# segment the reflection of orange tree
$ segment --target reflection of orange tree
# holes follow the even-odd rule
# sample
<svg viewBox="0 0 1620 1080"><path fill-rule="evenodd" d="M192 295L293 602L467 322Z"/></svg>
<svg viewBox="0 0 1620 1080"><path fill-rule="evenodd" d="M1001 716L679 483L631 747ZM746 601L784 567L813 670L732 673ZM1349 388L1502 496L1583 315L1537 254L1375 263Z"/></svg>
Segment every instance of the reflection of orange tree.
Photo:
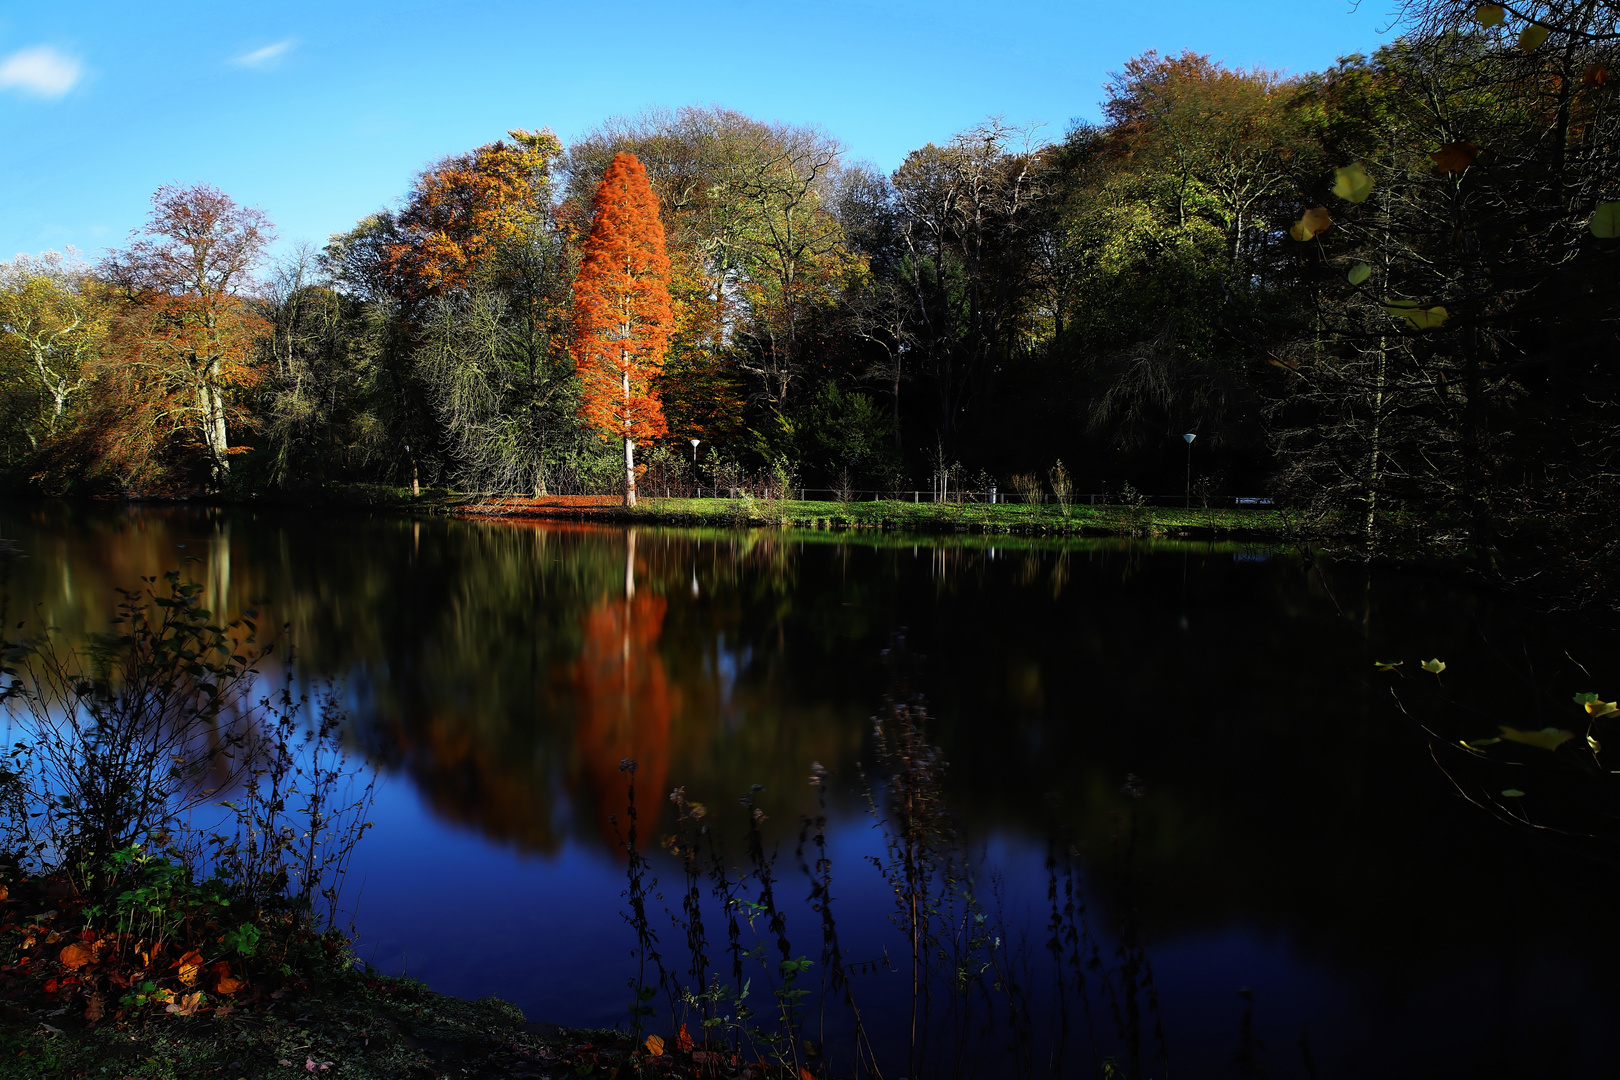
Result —
<svg viewBox="0 0 1620 1080"><path fill-rule="evenodd" d="M665 597L635 592L635 533L628 535L624 599L602 599L584 617L584 645L572 673L579 719L575 739L597 809L597 819L611 843L608 817L623 808L624 782L618 766L626 758L637 760L643 790L660 797L668 771L671 720L676 696L657 646L667 608Z"/></svg>
<svg viewBox="0 0 1620 1080"><path fill-rule="evenodd" d="M609 837L607 817L622 808L625 785L618 766L626 758L637 760L644 790L661 795L669 763L670 722L674 695L656 645L666 610L664 598L645 595L625 601L605 601L586 614L584 647L575 669L574 683L579 713L576 741L596 803L598 820Z"/></svg>

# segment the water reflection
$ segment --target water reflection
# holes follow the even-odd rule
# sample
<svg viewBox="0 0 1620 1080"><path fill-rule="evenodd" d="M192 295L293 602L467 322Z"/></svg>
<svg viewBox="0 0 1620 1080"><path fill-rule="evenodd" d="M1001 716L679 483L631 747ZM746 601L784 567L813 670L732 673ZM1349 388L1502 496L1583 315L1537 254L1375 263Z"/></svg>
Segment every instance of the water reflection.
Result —
<svg viewBox="0 0 1620 1080"><path fill-rule="evenodd" d="M1499 659L1519 640L1554 656L1572 645L1589 665L1615 654L1610 637L1563 622L1530 620L1515 606L1442 574L1304 563L1298 555L1230 544L1060 543L967 537L930 541L806 534L639 530L34 503L2 503L0 531L28 556L11 567L12 618L36 613L70 640L106 626L116 589L185 560L216 611L258 604L312 668L341 676L360 722L351 738L396 778L381 802L409 824L394 842L381 820L366 897L379 936L431 964L424 974L455 993L508 993L544 1019L613 1023L622 979L581 964L534 979L493 959L432 951L419 866L476 866L433 889L483 888L489 925L511 919L507 941L556 931L530 910L540 894L574 937L618 949L618 870L603 822L621 800L619 760L637 758L643 791L684 786L728 827L741 823L736 798L760 782L773 840L791 844L809 800L803 781L814 760L831 768L845 866L859 866L861 827L853 779L888 679L881 651L905 627L947 759L950 802L981 842L1039 851L1052 825L1070 833L1109 897L1111 839L1127 773L1142 777L1132 907L1159 974L1172 1055L1226 1064L1237 1047L1238 987L1251 986L1271 1046L1294 1046L1307 1022L1320 1075L1355 1075L1330 1064L1391 1047L1436 1075L1564 1055L1571 1076L1614 1049L1602 1025L1567 1018L1613 1014L1609 975L1620 949L1603 911L1615 882L1607 870L1522 838L1457 800L1415 733L1366 675L1373 658L1445 656L1457 690L1500 712L1527 700L1518 673ZM1009 857L1009 880L1040 900L1040 857ZM1592 690L1620 686L1614 666L1593 670ZM1103 903L1095 917L1117 928L1126 914ZM843 888L863 896L852 869Z"/></svg>

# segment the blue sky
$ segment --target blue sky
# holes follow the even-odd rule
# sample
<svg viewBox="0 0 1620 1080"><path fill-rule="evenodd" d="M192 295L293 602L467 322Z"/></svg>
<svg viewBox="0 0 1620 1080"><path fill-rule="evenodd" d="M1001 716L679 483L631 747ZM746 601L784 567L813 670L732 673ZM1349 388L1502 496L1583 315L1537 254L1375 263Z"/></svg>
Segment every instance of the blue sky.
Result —
<svg viewBox="0 0 1620 1080"><path fill-rule="evenodd" d="M717 103L765 120L820 124L845 144L851 157L891 170L909 150L995 114L1059 137L1072 118L1095 118L1106 74L1145 49L1203 51L1231 65L1309 71L1387 40L1393 0L1298 0L927 2L789 4L777 2L390 3L79 3L65 0L0 7L0 257L73 245L92 258L142 222L151 192L160 184L208 182L268 212L286 242L316 242L402 195L416 171L437 158L501 137L508 128L550 126L566 143L609 117L651 107Z"/></svg>

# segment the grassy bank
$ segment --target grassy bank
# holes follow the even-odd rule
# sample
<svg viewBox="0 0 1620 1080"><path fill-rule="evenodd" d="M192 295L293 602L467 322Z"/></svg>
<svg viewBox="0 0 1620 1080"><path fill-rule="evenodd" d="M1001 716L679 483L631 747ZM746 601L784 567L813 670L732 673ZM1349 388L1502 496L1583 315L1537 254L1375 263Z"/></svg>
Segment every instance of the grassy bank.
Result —
<svg viewBox="0 0 1620 1080"><path fill-rule="evenodd" d="M846 502L804 500L644 498L635 508L625 508L613 497L483 497L436 489L413 497L409 489L367 485L346 485L274 497L264 501L299 505L364 508L434 516L548 518L698 526L782 526L829 529L873 529L902 532L1049 535L1167 536L1215 536L1274 539L1301 533L1298 518L1275 508L1199 508L1074 505L1065 509L1052 505L957 503L919 503L897 500Z"/></svg>

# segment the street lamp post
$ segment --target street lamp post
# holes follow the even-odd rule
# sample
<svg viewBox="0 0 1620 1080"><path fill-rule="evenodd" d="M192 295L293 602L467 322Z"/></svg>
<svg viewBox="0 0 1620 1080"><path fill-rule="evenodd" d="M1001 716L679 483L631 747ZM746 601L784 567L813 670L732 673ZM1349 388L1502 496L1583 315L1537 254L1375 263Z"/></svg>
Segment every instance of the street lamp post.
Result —
<svg viewBox="0 0 1620 1080"><path fill-rule="evenodd" d="M697 462L697 449L701 441L699 438L691 438L690 441L693 449L694 459L694 468L696 468Z"/></svg>
<svg viewBox="0 0 1620 1080"><path fill-rule="evenodd" d="M1192 445L1196 437L1196 433L1187 433L1182 436L1187 445L1187 462L1185 508L1190 509L1190 491L1191 457Z"/></svg>
<svg viewBox="0 0 1620 1080"><path fill-rule="evenodd" d="M698 484L698 496L701 497L701 485L697 470L697 450L701 440L698 438L689 438L693 450L694 472L694 479ZM695 578L694 580L694 589L695 587Z"/></svg>

